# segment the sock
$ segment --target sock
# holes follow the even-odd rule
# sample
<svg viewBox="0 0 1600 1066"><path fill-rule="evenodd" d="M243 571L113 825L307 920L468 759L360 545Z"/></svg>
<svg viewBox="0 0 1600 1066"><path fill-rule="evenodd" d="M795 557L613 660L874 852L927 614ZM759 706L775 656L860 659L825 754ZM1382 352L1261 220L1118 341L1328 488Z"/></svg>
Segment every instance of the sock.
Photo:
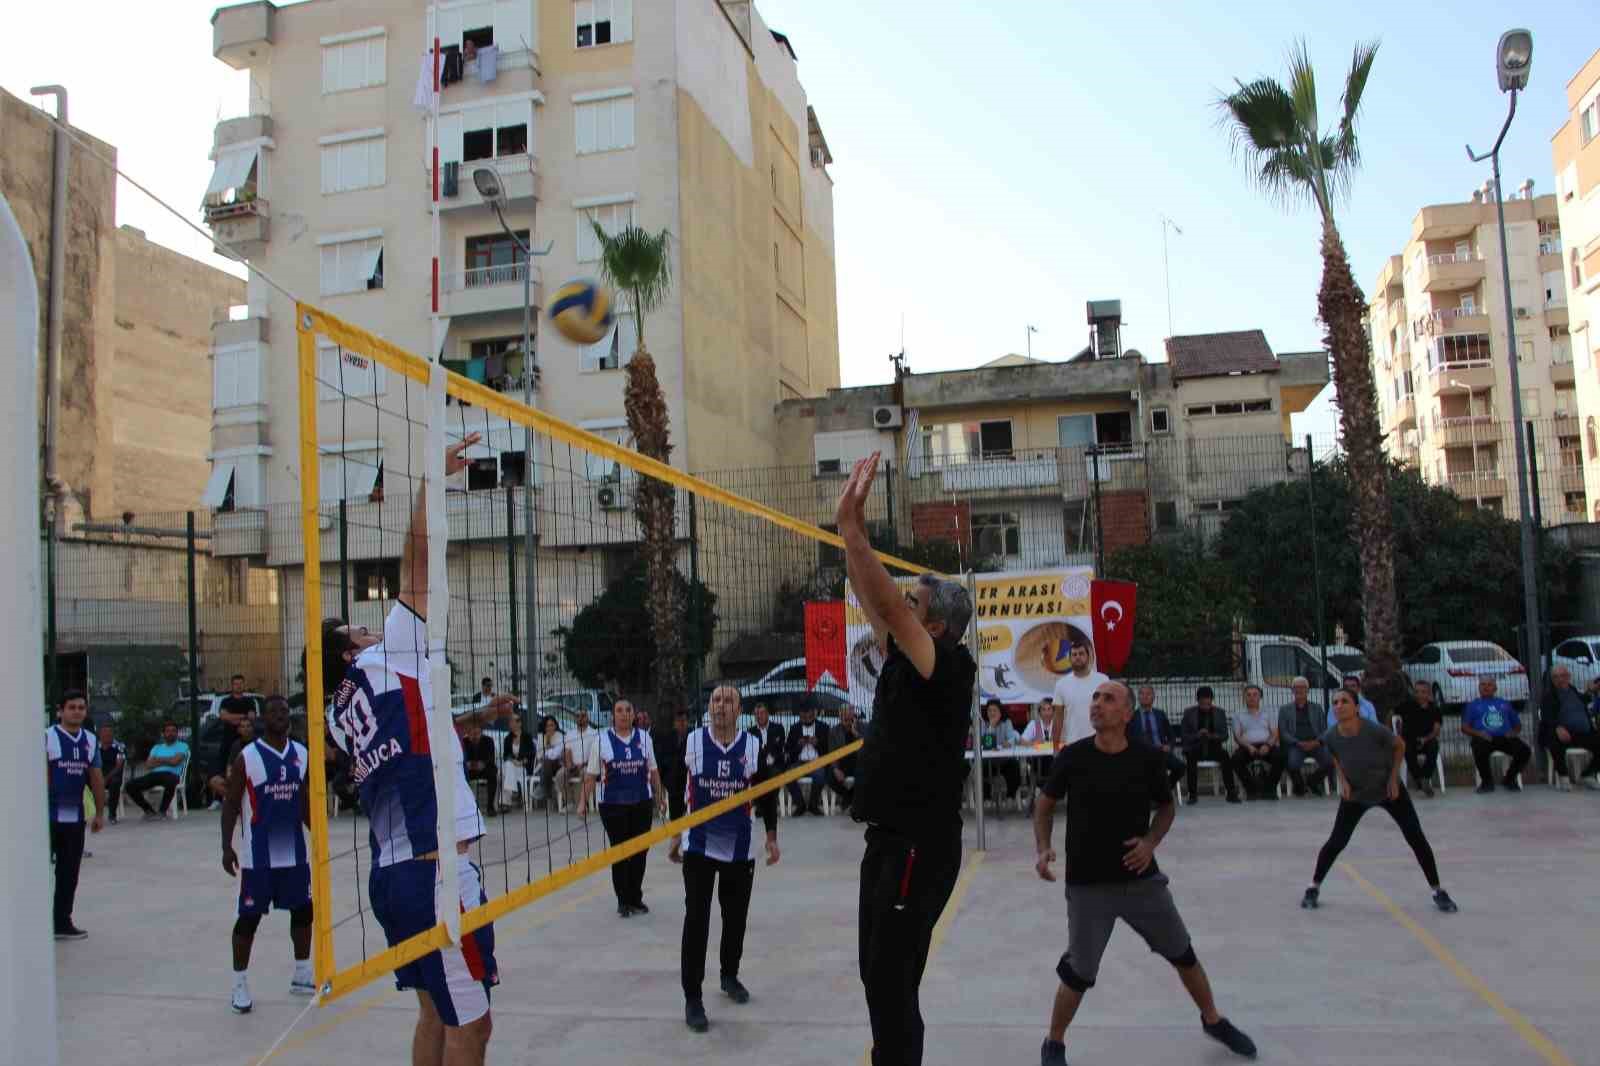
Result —
<svg viewBox="0 0 1600 1066"><path fill-rule="evenodd" d="M304 960L295 960L294 980L298 982L309 983L313 982L313 971L311 961L308 959Z"/></svg>
<svg viewBox="0 0 1600 1066"><path fill-rule="evenodd" d="M233 973L233 986L236 991L247 987L247 970L235 970Z"/></svg>

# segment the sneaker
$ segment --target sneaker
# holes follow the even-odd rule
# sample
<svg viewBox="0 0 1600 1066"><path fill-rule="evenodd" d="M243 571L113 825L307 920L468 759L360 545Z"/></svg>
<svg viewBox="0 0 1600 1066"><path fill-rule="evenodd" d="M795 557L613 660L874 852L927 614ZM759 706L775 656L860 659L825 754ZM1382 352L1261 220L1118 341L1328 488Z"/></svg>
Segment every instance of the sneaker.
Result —
<svg viewBox="0 0 1600 1066"><path fill-rule="evenodd" d="M1248 1036L1238 1029L1225 1017L1220 1017L1215 1024L1203 1024L1203 1030L1207 1035L1223 1044L1236 1054L1253 1059L1257 1053L1256 1045Z"/></svg>
<svg viewBox="0 0 1600 1066"><path fill-rule="evenodd" d="M631 906L627 904L619 904L617 910L618 916L622 918L628 918L632 916L633 910Z"/></svg>
<svg viewBox="0 0 1600 1066"><path fill-rule="evenodd" d="M737 1004L746 1004L750 998L749 992L736 977L722 977L721 982L721 988L724 993Z"/></svg>
<svg viewBox="0 0 1600 1066"><path fill-rule="evenodd" d="M1430 782L1422 781L1419 786L1422 795L1429 798L1434 797L1434 790Z"/></svg>
<svg viewBox="0 0 1600 1066"><path fill-rule="evenodd" d="M1064 1043L1046 1039L1041 1046L1041 1066L1067 1066Z"/></svg>
<svg viewBox="0 0 1600 1066"><path fill-rule="evenodd" d="M650 913L648 906L641 900L630 905L632 912L636 914L646 914Z"/></svg>
<svg viewBox="0 0 1600 1066"><path fill-rule="evenodd" d="M1585 778L1581 778L1582 785L1585 790L1594 791L1600 791L1600 778L1595 779Z"/></svg>
<svg viewBox="0 0 1600 1066"><path fill-rule="evenodd" d="M163 820L166 815L153 811L146 811L142 817L142 821L156 821Z"/></svg>
<svg viewBox="0 0 1600 1066"><path fill-rule="evenodd" d="M54 940L81 940L87 937L87 932L77 927L69 921L63 925L55 927Z"/></svg>
<svg viewBox="0 0 1600 1066"><path fill-rule="evenodd" d="M1502 787L1511 792L1521 792L1522 788L1520 784L1515 778L1507 779L1502 782Z"/></svg>
<svg viewBox="0 0 1600 1066"><path fill-rule="evenodd" d="M210 802L207 808L208 811L220 811L222 807L221 801L215 799Z"/></svg>
<svg viewBox="0 0 1600 1066"><path fill-rule="evenodd" d="M686 1001L685 1018L687 1027L692 1031L698 1033L705 1033L709 1027L709 1022L701 999Z"/></svg>
<svg viewBox="0 0 1600 1066"><path fill-rule="evenodd" d="M1317 909L1319 905L1320 890L1316 887L1308 887L1305 891L1300 904L1303 909Z"/></svg>
<svg viewBox="0 0 1600 1066"><path fill-rule="evenodd" d="M1476 794L1488 794L1494 792L1495 788L1493 784L1489 782L1484 782L1475 789Z"/></svg>
<svg viewBox="0 0 1600 1066"><path fill-rule="evenodd" d="M253 1008L253 1001L250 995L247 984L239 983L234 987L229 1005L235 1014L249 1014Z"/></svg>
<svg viewBox="0 0 1600 1066"><path fill-rule="evenodd" d="M289 991L291 995L306 996L314 996L317 990L313 979L307 978L303 979L296 977L291 980Z"/></svg>
<svg viewBox="0 0 1600 1066"><path fill-rule="evenodd" d="M1445 913L1456 913L1459 908L1455 902L1446 891L1441 888L1434 892L1433 901L1438 910Z"/></svg>
<svg viewBox="0 0 1600 1066"><path fill-rule="evenodd" d="M1226 801L1231 804L1239 804L1243 802L1237 792L1234 793L1229 793L1226 798Z"/></svg>

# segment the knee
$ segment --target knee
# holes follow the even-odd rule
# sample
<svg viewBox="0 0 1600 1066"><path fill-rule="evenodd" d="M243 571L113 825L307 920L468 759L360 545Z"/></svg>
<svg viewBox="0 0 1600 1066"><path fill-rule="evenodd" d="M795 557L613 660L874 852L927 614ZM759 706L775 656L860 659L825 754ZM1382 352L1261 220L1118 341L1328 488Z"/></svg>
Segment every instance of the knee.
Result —
<svg viewBox="0 0 1600 1066"><path fill-rule="evenodd" d="M291 910L290 925L292 930L298 930L308 928L312 923L312 909L311 904Z"/></svg>
<svg viewBox="0 0 1600 1066"><path fill-rule="evenodd" d="M236 920L233 930L233 935L238 937L253 938L261 920L261 915L241 915Z"/></svg>
<svg viewBox="0 0 1600 1066"><path fill-rule="evenodd" d="M1191 944L1182 955L1167 959L1178 970L1188 970L1198 965L1198 958Z"/></svg>
<svg viewBox="0 0 1600 1066"><path fill-rule="evenodd" d="M469 1051L478 1056L486 1046L492 1035L492 1015L487 1012L479 1018L459 1026L443 1026L445 1047L449 1050Z"/></svg>
<svg viewBox="0 0 1600 1066"><path fill-rule="evenodd" d="M1084 978L1071 966L1070 953L1062 955L1056 967L1056 972L1058 977L1064 985L1081 995L1094 986L1096 980L1092 977Z"/></svg>

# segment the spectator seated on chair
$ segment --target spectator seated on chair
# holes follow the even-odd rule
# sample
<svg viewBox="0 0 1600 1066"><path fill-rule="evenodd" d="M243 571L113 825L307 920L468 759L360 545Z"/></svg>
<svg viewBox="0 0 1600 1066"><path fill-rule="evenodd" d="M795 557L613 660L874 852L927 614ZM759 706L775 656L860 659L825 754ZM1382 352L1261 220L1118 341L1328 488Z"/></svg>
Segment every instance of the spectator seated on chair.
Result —
<svg viewBox="0 0 1600 1066"><path fill-rule="evenodd" d="M1439 757L1439 743L1442 730L1442 712L1433 699L1432 687L1428 682L1421 681L1414 683L1412 695L1394 709L1401 720L1400 734L1405 742L1405 759L1411 786L1430 798L1434 794L1433 784Z"/></svg>
<svg viewBox="0 0 1600 1066"><path fill-rule="evenodd" d="M1201 762L1213 762L1217 764L1224 782L1228 803L1240 803L1233 767L1226 752L1225 743L1229 731L1227 712L1214 705L1214 692L1210 686L1200 686L1196 691L1196 703L1184 711L1181 732L1186 768L1186 781L1189 803L1198 802L1198 774Z"/></svg>
<svg viewBox="0 0 1600 1066"><path fill-rule="evenodd" d="M1249 799L1277 800L1279 779L1284 765L1279 732L1275 719L1262 708L1263 689L1250 683L1244 690L1245 710L1234 716L1232 724L1235 749L1232 758L1235 775L1244 785Z"/></svg>
<svg viewBox="0 0 1600 1066"><path fill-rule="evenodd" d="M553 715L545 715L539 722L539 777L544 806L548 810L556 809L559 805L557 798L571 772L571 754L565 733L560 730L558 721Z"/></svg>
<svg viewBox="0 0 1600 1066"><path fill-rule="evenodd" d="M152 746L145 763L145 772L127 783L127 795L144 813L146 820L158 819L166 816L181 782L182 770L189 758L190 750L186 742L178 739L178 725L169 719L163 723L161 741ZM144 796L151 788L160 788L162 795L159 813L152 809Z"/></svg>
<svg viewBox="0 0 1600 1066"><path fill-rule="evenodd" d="M982 752L1011 750L1017 747L1019 738L1000 700L991 697L984 705L980 741ZM983 777L986 792L993 792L1000 784L1004 785L1005 792L995 798L1003 802L1015 796L1020 786L1020 767L1016 759L984 759Z"/></svg>
<svg viewBox="0 0 1600 1066"><path fill-rule="evenodd" d="M535 779L533 775L537 756L537 746L534 738L524 731L520 709L507 720L508 732L502 743L501 758L502 778L501 782L502 802L508 807L517 801L526 804L528 791Z"/></svg>
<svg viewBox="0 0 1600 1066"><path fill-rule="evenodd" d="M1163 752L1170 785L1175 788L1187 770L1185 760L1175 752L1175 738L1171 722L1164 710L1155 706L1155 689L1147 684L1139 686L1137 697L1138 702L1127 730L1128 739L1156 749Z"/></svg>
<svg viewBox="0 0 1600 1066"><path fill-rule="evenodd" d="M830 765L828 785L841 799L847 809L853 800L854 780L858 754L851 754ZM846 704L840 707L838 724L829 729L828 747L831 752L862 738L853 706Z"/></svg>
<svg viewBox="0 0 1600 1066"><path fill-rule="evenodd" d="M1360 717L1379 725L1376 707L1362 695L1362 679L1355 675L1349 675L1344 678L1342 685L1344 690L1350 692L1357 701ZM1327 714L1326 728L1331 729L1338 725L1334 710L1330 708Z"/></svg>
<svg viewBox="0 0 1600 1066"><path fill-rule="evenodd" d="M254 740L255 715L241 716L232 732L233 738L224 754L223 764L224 772L220 774L213 774L207 781L207 789L211 796L218 801L225 799L226 789L226 768L232 765L233 761L244 748Z"/></svg>
<svg viewBox="0 0 1600 1066"><path fill-rule="evenodd" d="M126 746L115 739L112 724L103 723L98 726L97 733L103 780L107 796L107 818L113 824L117 823L119 802L128 764Z"/></svg>
<svg viewBox="0 0 1600 1066"><path fill-rule="evenodd" d="M1511 763L1502 783L1509 791L1520 791L1518 776L1531 757L1531 749L1520 737L1522 727L1519 714L1510 702L1497 697L1497 683L1494 677L1484 676L1479 679L1479 698L1468 703L1462 711L1460 732L1468 736L1479 777L1478 793L1493 792L1495 787L1491 755L1497 752L1510 756Z"/></svg>
<svg viewBox="0 0 1600 1066"><path fill-rule="evenodd" d="M461 740L463 750L465 775L469 784L484 783L486 787L486 799L484 812L487 817L494 817L497 812L498 753L493 739L484 735L480 723L475 719L467 725Z"/></svg>
<svg viewBox="0 0 1600 1066"><path fill-rule="evenodd" d="M1330 786L1334 760L1321 739L1326 728L1326 713L1321 704L1309 699L1310 684L1305 677L1294 677L1291 683L1292 700L1279 708L1278 721L1280 748L1285 754L1285 767L1294 795L1303 796L1327 782ZM1308 779L1303 766L1308 761L1314 761L1316 768Z"/></svg>
<svg viewBox="0 0 1600 1066"><path fill-rule="evenodd" d="M800 706L800 719L791 726L786 743L786 766L795 767L817 760L828 751L827 728L817 722L816 706L808 702ZM811 782L809 805L798 780L788 784L788 792L796 815L807 813L823 815L822 792L826 785L826 768L812 772L805 778Z"/></svg>
<svg viewBox="0 0 1600 1066"><path fill-rule="evenodd" d="M1570 671L1564 666L1556 666L1551 672L1551 682L1541 706L1545 729L1545 743L1552 757L1555 774L1559 777L1567 776L1572 771L1567 759L1567 751L1584 750L1590 753L1589 763L1583 772L1585 789L1600 788L1600 720L1595 712L1600 711L1600 701L1590 702L1572 685Z"/></svg>

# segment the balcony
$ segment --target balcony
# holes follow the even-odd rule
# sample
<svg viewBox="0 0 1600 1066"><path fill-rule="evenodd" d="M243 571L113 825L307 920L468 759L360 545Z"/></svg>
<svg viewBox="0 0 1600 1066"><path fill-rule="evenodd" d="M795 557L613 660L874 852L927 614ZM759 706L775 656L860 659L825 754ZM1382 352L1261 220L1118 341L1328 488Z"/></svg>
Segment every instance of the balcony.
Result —
<svg viewBox="0 0 1600 1066"><path fill-rule="evenodd" d="M248 259L263 254L270 235L270 206L267 201L253 198L242 198L226 203L205 206L204 211L206 224L212 229L214 242L229 249L240 256Z"/></svg>
<svg viewBox="0 0 1600 1066"><path fill-rule="evenodd" d="M1497 467L1471 470L1449 472L1445 483L1459 496L1470 498L1504 498L1507 494L1507 482L1501 471Z"/></svg>
<svg viewBox="0 0 1600 1066"><path fill-rule="evenodd" d="M1387 428L1390 433L1397 433L1402 430L1415 427L1416 422L1416 410L1415 399L1413 395L1406 395L1400 399L1391 415L1391 419Z"/></svg>
<svg viewBox="0 0 1600 1066"><path fill-rule="evenodd" d="M511 264L482 267L442 275L440 280L441 312L452 317L520 312L523 306L523 284L528 268L527 261ZM543 304L540 275L536 267L532 273L530 300L536 312Z"/></svg>
<svg viewBox="0 0 1600 1066"><path fill-rule="evenodd" d="M1433 419L1434 442L1437 446L1448 447L1492 443L1499 441L1500 430L1492 414L1475 415L1437 416Z"/></svg>
<svg viewBox="0 0 1600 1066"><path fill-rule="evenodd" d="M1486 213L1482 204L1473 202L1429 206L1420 210L1414 220L1412 237L1416 240L1443 240L1469 236L1484 219L1492 218L1492 213Z"/></svg>
<svg viewBox="0 0 1600 1066"><path fill-rule="evenodd" d="M1489 329L1489 321L1485 310L1478 308L1448 307L1431 311L1428 316L1428 332L1434 335L1470 333L1487 333Z"/></svg>
<svg viewBox="0 0 1600 1066"><path fill-rule="evenodd" d="M1578 417L1575 411L1559 408L1553 413L1554 431L1558 437L1567 436L1576 436L1578 432Z"/></svg>
<svg viewBox="0 0 1600 1066"><path fill-rule="evenodd" d="M1553 384L1558 386L1575 384L1575 374L1573 365L1570 360L1570 351L1567 359L1561 360L1553 358L1550 367L1550 377Z"/></svg>
<svg viewBox="0 0 1600 1066"><path fill-rule="evenodd" d="M449 164L441 163L440 210L445 211L478 208L488 211L488 205L478 193L471 172L478 167L490 166L499 174L509 210L531 210L540 198L541 181L536 158L530 155L518 155L459 163L454 195L450 194L451 186L447 179L446 168ZM423 184L426 195L431 198L433 176L431 167L423 167Z"/></svg>
<svg viewBox="0 0 1600 1066"><path fill-rule="evenodd" d="M214 57L237 70L244 70L263 62L270 56L273 39L275 5L264 0L258 2L238 4L217 9L212 16Z"/></svg>
<svg viewBox="0 0 1600 1066"><path fill-rule="evenodd" d="M217 557L246 556L264 556L267 549L267 514L264 509L217 512L213 519L211 550Z"/></svg>
<svg viewBox="0 0 1600 1066"><path fill-rule="evenodd" d="M1564 448L1561 453L1560 463L1557 473L1561 492L1581 492L1585 490L1584 475L1580 453Z"/></svg>
<svg viewBox="0 0 1600 1066"><path fill-rule="evenodd" d="M213 155L232 145L255 141L271 141L274 133L274 122L270 114L251 114L253 115L225 119L218 122L214 128Z"/></svg>
<svg viewBox="0 0 1600 1066"><path fill-rule="evenodd" d="M1560 326L1565 327L1570 325L1568 306L1563 302L1546 304L1544 310L1544 318L1547 326Z"/></svg>
<svg viewBox="0 0 1600 1066"><path fill-rule="evenodd" d="M268 340L268 318L262 314L236 319L214 317L212 328L212 349L251 343L261 344Z"/></svg>
<svg viewBox="0 0 1600 1066"><path fill-rule="evenodd" d="M1398 255L1390 255L1380 273L1374 291L1381 294L1383 298L1392 302L1403 300L1404 292L1403 259Z"/></svg>
<svg viewBox="0 0 1600 1066"><path fill-rule="evenodd" d="M1423 291L1430 293L1452 291L1474 288L1485 280L1485 263L1475 252L1439 254L1428 256L1423 265L1421 277Z"/></svg>
<svg viewBox="0 0 1600 1066"><path fill-rule="evenodd" d="M1021 489L1044 488L1057 492L1060 480L1056 451L1018 453L1014 457L992 458L945 467L941 470L942 492L949 493L992 492Z"/></svg>
<svg viewBox="0 0 1600 1066"><path fill-rule="evenodd" d="M1436 363L1430 371L1434 392L1463 386L1472 391L1477 391L1494 388L1496 384L1496 373L1490 359L1476 359Z"/></svg>

